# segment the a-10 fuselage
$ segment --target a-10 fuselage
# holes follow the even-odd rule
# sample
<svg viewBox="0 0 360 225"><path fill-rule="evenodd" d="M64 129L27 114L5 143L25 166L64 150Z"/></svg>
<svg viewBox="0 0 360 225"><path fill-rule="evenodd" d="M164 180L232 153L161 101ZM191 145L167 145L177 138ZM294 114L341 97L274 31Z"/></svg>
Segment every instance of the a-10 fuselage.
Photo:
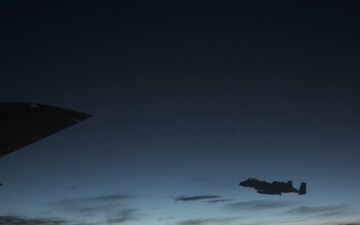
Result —
<svg viewBox="0 0 360 225"><path fill-rule="evenodd" d="M281 193L297 193L300 195L306 194L306 183L302 182L299 189L294 188L292 182L292 181L285 182L281 182L275 181L271 183L265 181L261 181L254 178L250 178L246 180L239 183L240 186L249 187L253 188L257 190L257 193L264 194L281 195Z"/></svg>

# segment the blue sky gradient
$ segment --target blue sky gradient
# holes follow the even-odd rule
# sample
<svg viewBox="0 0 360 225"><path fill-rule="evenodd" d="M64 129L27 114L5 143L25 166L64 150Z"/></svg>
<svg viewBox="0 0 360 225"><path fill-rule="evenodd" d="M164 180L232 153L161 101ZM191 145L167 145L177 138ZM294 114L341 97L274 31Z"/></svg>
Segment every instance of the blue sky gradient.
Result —
<svg viewBox="0 0 360 225"><path fill-rule="evenodd" d="M65 1L19 1L1 1L0 38L2 45L0 53L1 71L0 94L2 102L31 102L63 107L91 114L91 118L21 150L0 159L0 225L123 225L258 225L262 224L307 225L360 225L359 163L360 151L360 80L359 75L360 41L360 5L358 1ZM302 181L308 183L308 194L262 195L251 189L238 186L239 182L250 177L271 181L292 181L297 189Z"/></svg>

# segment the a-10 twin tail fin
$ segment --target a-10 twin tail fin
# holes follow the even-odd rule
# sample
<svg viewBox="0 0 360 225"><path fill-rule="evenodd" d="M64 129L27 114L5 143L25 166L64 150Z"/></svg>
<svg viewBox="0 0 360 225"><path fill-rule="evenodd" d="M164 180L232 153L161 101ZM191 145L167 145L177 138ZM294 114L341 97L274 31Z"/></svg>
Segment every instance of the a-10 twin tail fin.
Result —
<svg viewBox="0 0 360 225"><path fill-rule="evenodd" d="M299 189L299 195L303 195L306 194L306 190L307 192L306 187L306 183L304 182L302 182Z"/></svg>

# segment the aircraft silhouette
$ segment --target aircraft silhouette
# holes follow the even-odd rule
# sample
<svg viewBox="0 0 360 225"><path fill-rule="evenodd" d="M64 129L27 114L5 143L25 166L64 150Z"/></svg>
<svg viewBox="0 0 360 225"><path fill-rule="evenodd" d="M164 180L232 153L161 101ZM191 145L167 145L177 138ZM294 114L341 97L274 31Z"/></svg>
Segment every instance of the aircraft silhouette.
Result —
<svg viewBox="0 0 360 225"><path fill-rule="evenodd" d="M53 134L61 130L71 126L91 116L91 115L66 109L52 106L29 103L5 102L7 103L0 103L0 157L13 152Z"/></svg>
<svg viewBox="0 0 360 225"><path fill-rule="evenodd" d="M61 130L71 126L91 116L91 115L66 109L52 106L29 103L16 103L10 102L8 103L0 103L0 157L13 152L53 134Z"/></svg>
<svg viewBox="0 0 360 225"><path fill-rule="evenodd" d="M306 194L306 183L302 182L299 189L294 188L292 182L292 181L285 182L281 182L275 181L271 183L265 181L261 181L254 178L250 178L246 180L241 182L240 182L239 186L248 187L249 187L253 188L257 190L257 193L264 194L277 195L281 195L281 193L289 193L293 192L294 193L299 193L297 194L302 195Z"/></svg>

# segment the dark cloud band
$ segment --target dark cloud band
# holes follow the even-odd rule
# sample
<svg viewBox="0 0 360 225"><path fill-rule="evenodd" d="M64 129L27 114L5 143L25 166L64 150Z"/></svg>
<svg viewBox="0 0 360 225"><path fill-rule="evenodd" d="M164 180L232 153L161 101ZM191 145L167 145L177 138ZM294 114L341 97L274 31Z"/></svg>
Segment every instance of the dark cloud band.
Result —
<svg viewBox="0 0 360 225"><path fill-rule="evenodd" d="M214 199L220 198L223 196L209 195L200 195L196 196L180 196L175 199L175 201L195 201L199 200Z"/></svg>

